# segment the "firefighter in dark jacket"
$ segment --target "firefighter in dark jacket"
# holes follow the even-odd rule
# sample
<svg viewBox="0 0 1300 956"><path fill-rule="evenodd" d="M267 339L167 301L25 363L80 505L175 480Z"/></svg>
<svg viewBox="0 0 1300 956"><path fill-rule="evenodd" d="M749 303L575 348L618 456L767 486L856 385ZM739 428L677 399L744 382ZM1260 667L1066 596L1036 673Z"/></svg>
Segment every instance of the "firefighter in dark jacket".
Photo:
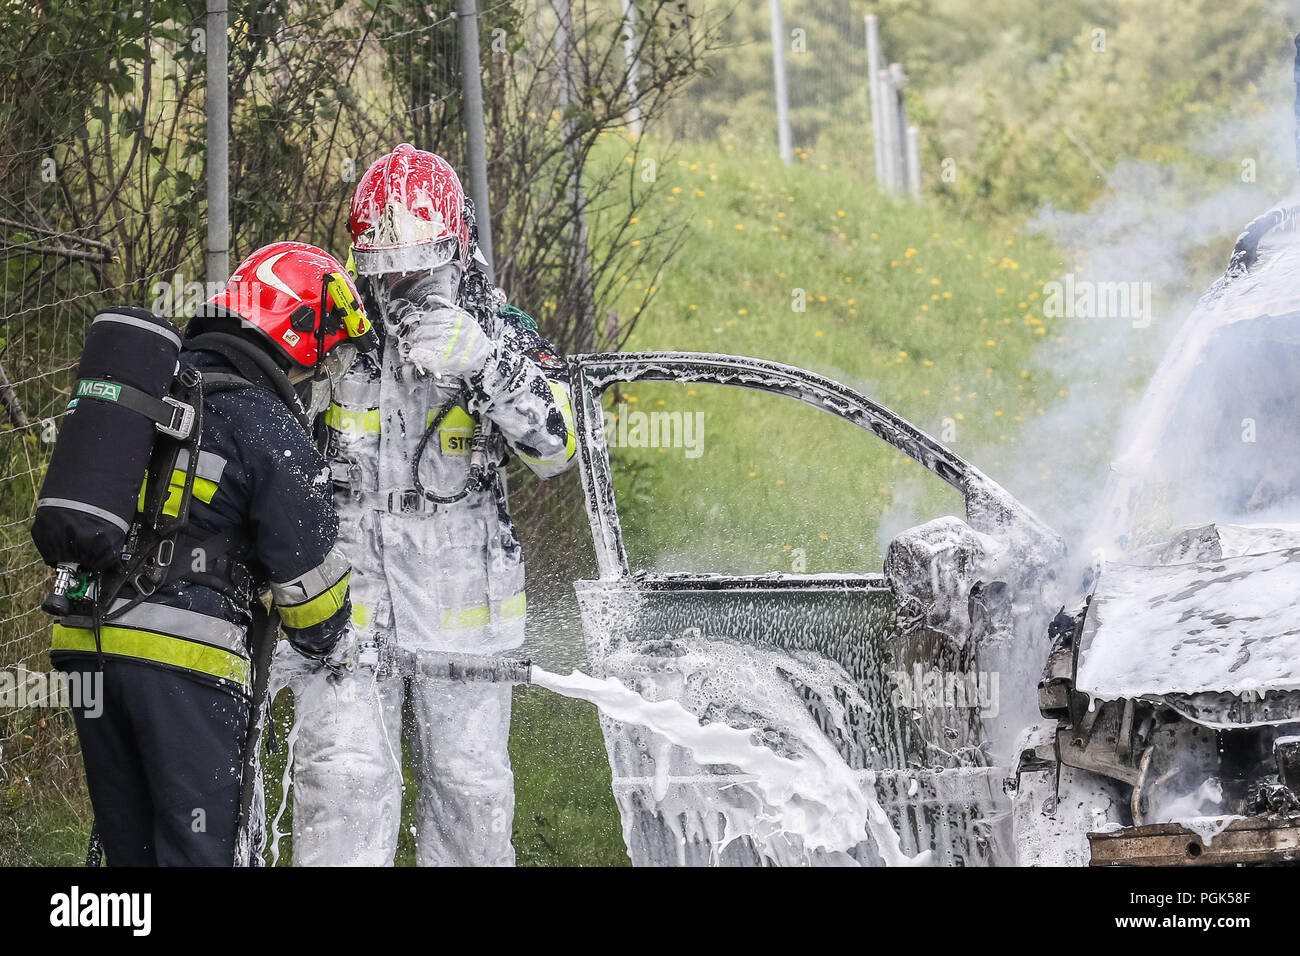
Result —
<svg viewBox="0 0 1300 956"><path fill-rule="evenodd" d="M307 432L308 413L294 388L314 379L319 393L328 394L327 364L333 369L371 335L345 268L325 252L306 244L281 242L254 252L188 327L180 356L180 370L197 370L202 381L202 416L195 474L187 487L188 455L177 460L164 510L181 507L181 493L189 488L189 519L170 546L161 546L146 570L101 599L93 620L65 616L54 625L52 662L63 671L102 672L102 714L95 718L83 707L75 715L96 823L110 865L230 865L236 861L241 787L251 703L252 672L250 623L269 594L289 643L323 667L346 668L350 564L336 546L337 529L327 465Z"/></svg>

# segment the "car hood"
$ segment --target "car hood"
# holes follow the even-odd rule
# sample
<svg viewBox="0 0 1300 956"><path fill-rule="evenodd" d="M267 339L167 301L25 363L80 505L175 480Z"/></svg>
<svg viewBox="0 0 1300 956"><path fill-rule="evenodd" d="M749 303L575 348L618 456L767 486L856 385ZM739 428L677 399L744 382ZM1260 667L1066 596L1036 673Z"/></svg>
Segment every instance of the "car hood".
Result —
<svg viewBox="0 0 1300 956"><path fill-rule="evenodd" d="M1295 720L1292 706L1283 706L1300 688L1300 526L1211 526L1186 531L1159 548L1148 549L1142 556L1153 563L1107 565L1097 579L1080 639L1075 688L1097 699L1163 698L1188 716L1208 724L1250 725Z"/></svg>

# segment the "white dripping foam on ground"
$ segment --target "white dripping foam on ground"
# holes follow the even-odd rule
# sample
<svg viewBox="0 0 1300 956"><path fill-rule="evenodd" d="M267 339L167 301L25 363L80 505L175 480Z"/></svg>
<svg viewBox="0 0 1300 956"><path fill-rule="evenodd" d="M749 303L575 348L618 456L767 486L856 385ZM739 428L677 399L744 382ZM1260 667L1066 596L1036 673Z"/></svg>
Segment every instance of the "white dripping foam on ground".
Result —
<svg viewBox="0 0 1300 956"><path fill-rule="evenodd" d="M704 724L677 700L650 701L613 677L599 679L575 670L565 677L532 665L529 682L561 695L594 703L608 718L644 727L663 738L666 751L670 744L689 750L696 761L705 765L723 764L737 768L757 789L774 812L768 823L771 836L796 835L808 850L820 849L832 854L850 851L869 836L883 861L890 866L931 864L934 853L928 850L910 857L901 848L900 839L875 795L872 774L852 771L823 737L814 742L798 760L783 756L754 741L754 729L739 729L718 721ZM296 714L286 742L289 754L281 781L281 801L271 826L272 865L278 864L282 837L281 822L288 805L293 751L300 723ZM310 673L290 650L280 648L269 689L272 700L283 689L297 692L299 683ZM742 835L761 840L765 835L751 832ZM663 759L656 762L667 771L668 761ZM667 788L666 777L659 786Z"/></svg>
<svg viewBox="0 0 1300 956"><path fill-rule="evenodd" d="M740 730L721 723L704 724L675 700L648 701L613 678L598 679L575 670L566 677L532 666L531 683L566 696L589 701L612 719L644 726L676 745L690 750L700 764L727 764L753 776L754 782L777 814L776 825L780 831L799 835L806 847L847 852L869 833L886 865L928 864L931 854L927 851L910 858L901 850L899 838L867 782L865 786L843 761L813 753L799 760L788 759L753 741L753 730Z"/></svg>
<svg viewBox="0 0 1300 956"><path fill-rule="evenodd" d="M287 754L280 781L280 802L276 813L271 823L268 837L270 841L271 857L270 867L279 866L281 852L281 840L290 834L282 826L282 822L290 803L290 788L292 776L293 754L299 734L301 723L295 711L295 716L284 744Z"/></svg>

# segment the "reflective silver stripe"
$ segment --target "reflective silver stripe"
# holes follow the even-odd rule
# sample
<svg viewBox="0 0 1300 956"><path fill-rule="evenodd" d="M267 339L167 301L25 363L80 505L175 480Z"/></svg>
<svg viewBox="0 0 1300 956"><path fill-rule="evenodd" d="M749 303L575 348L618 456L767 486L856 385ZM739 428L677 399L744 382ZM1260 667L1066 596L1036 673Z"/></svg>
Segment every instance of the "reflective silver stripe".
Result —
<svg viewBox="0 0 1300 956"><path fill-rule="evenodd" d="M114 313L106 313L98 316L92 321L92 325L102 322L113 322L128 325L158 334L166 338L179 349L181 345L181 340L177 334L164 326L132 316Z"/></svg>
<svg viewBox="0 0 1300 956"><path fill-rule="evenodd" d="M272 582L271 587L274 602L277 606L284 607L300 604L319 596L334 587L351 569L351 564L339 548L335 546L326 556L322 563L291 581L280 583Z"/></svg>
<svg viewBox="0 0 1300 956"><path fill-rule="evenodd" d="M124 533L129 532L129 524L118 516L101 508L71 499L59 498L40 498L37 503L37 508L46 507L62 508L86 513L102 519L121 529Z"/></svg>
<svg viewBox="0 0 1300 956"><path fill-rule="evenodd" d="M200 451L196 473L196 476L219 484L222 476L228 461L220 456L207 451ZM189 462L189 449L181 449L178 455L175 468L182 471L187 471Z"/></svg>
<svg viewBox="0 0 1300 956"><path fill-rule="evenodd" d="M245 631L243 627L223 619L191 610L150 603L142 603L119 617L106 622L109 626L137 628L214 646L246 658ZM128 603L124 598L113 603L109 614Z"/></svg>

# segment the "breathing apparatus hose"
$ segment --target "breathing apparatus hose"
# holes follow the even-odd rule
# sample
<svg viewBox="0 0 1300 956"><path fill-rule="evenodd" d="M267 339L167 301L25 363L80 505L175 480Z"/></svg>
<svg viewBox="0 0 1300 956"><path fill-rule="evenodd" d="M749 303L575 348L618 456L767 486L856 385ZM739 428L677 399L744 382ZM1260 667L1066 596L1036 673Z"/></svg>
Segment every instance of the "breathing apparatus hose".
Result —
<svg viewBox="0 0 1300 956"><path fill-rule="evenodd" d="M414 490L426 500L438 504L449 504L463 499L468 493L479 491L487 487L491 477L491 469L489 465L488 447L492 428L481 420L476 421L470 444L469 472L464 486L457 492L450 495L439 495L426 489L419 476L419 468L429 442L453 407L468 401L468 390L463 384L459 391L442 406L433 418L418 444L413 458L411 474Z"/></svg>
<svg viewBox="0 0 1300 956"><path fill-rule="evenodd" d="M449 495L439 495L426 489L419 476L419 468L428 444L430 440L452 409L467 398L467 390L463 385L436 413L419 441L413 457L411 469L413 487L425 500L438 504L448 504L456 502L464 498L470 490L469 479L459 492Z"/></svg>

